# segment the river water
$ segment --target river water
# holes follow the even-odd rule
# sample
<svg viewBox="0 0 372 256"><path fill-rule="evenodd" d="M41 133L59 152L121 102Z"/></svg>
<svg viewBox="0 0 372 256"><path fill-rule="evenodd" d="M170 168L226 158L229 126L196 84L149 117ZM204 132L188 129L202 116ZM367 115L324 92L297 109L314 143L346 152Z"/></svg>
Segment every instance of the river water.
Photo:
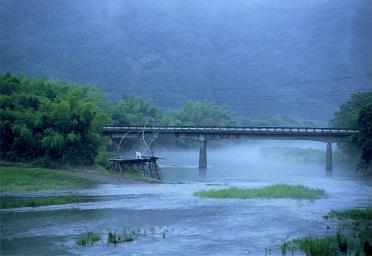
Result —
<svg viewBox="0 0 372 256"><path fill-rule="evenodd" d="M258 153L258 147L240 146L208 151L209 164L207 172L199 172L197 167L198 151L158 151L158 155L167 156L162 169L166 184L145 184L101 185L92 189L54 192L53 194L78 194L102 196L106 199L98 202L31 208L8 209L1 211L1 255L169 255L263 255L270 251L274 255L280 255L280 244L282 239L310 235L334 235L337 226L335 222L321 218L332 209L372 206L372 180L356 175L353 170L336 165L331 176L325 173L323 163L310 163L275 161L263 158ZM234 186L245 187L258 187L275 183L302 184L310 187L326 189L328 198L313 201L285 199L251 199L247 200L227 199L201 199L193 196L194 191ZM148 231L133 242L114 245L107 243L107 234L109 230L120 232L127 228L154 229L153 234ZM76 244L77 235L88 231L99 232L103 240L92 246L81 247Z"/></svg>

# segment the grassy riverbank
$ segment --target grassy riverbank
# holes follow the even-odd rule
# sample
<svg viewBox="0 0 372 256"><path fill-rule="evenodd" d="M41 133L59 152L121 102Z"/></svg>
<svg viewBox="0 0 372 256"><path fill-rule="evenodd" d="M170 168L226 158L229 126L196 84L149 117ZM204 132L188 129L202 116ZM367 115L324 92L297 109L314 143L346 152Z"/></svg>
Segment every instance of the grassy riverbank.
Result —
<svg viewBox="0 0 372 256"><path fill-rule="evenodd" d="M48 205L56 205L76 203L91 202L99 200L97 197L89 196L79 196L69 195L67 196L63 196L41 197L25 197L5 196L1 196L1 200L0 207L2 209L10 208L31 207L36 207Z"/></svg>
<svg viewBox="0 0 372 256"><path fill-rule="evenodd" d="M310 236L294 239L290 241L283 241L281 247L283 255L289 254L292 255L299 250L306 254L304 255L317 256L356 255L372 255L372 208L368 208L364 209L349 209L341 211L331 211L323 218L328 219L336 218L341 221L336 234L332 236L320 237L310 237Z"/></svg>
<svg viewBox="0 0 372 256"><path fill-rule="evenodd" d="M363 220L367 221L367 220L372 222L372 208L368 208L362 209L357 208L353 209L349 209L341 211L337 211L333 210L323 217L326 219L332 218L336 218L340 220L348 219L355 220Z"/></svg>
<svg viewBox="0 0 372 256"><path fill-rule="evenodd" d="M40 168L30 168L14 166L0 166L0 192L27 192L48 190L71 189L89 187L94 185L98 182L91 179L80 177L75 175L69 174L62 170L55 170Z"/></svg>
<svg viewBox="0 0 372 256"><path fill-rule="evenodd" d="M312 200L321 198L326 196L326 192L321 189L316 189L310 188L300 185L275 184L275 185L266 186L261 188L251 188L249 189L232 187L232 188L213 190L195 192L194 195L199 197L216 198L236 198L240 199L261 198L280 198L303 199L307 199Z"/></svg>

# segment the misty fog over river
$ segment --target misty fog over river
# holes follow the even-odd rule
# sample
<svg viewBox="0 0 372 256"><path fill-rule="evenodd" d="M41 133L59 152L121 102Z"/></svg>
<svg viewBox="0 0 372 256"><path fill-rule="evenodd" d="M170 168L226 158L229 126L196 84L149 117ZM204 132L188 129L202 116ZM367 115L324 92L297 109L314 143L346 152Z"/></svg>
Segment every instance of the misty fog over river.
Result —
<svg viewBox="0 0 372 256"><path fill-rule="evenodd" d="M353 207L366 207L372 205L372 180L357 174L349 167L344 167L335 161L332 176L326 175L324 163L320 162L280 161L262 157L259 153L260 148L266 146L284 146L309 147L325 150L325 144L313 142L292 142L276 141L269 144L248 142L219 148L208 147L208 170L199 174L198 163L198 150L157 150L157 156L166 158L161 160L165 184L105 184L92 189L56 192L48 192L54 194L79 194L105 196L106 199L98 202L1 210L1 249L3 254L42 255L68 254L95 255L262 255L271 250L273 255L280 255L280 244L282 239L311 235L317 236L334 234L337 227L337 222L321 218L332 209L343 209ZM199 199L192 194L196 191L235 186L242 187L259 187L275 183L301 184L314 188L324 188L328 194L327 198L313 201L288 199ZM109 246L106 241L108 230L120 232L126 228L136 228L147 229L155 227L155 234L140 235L136 241ZM75 242L78 235L88 231L99 232L102 236L102 240L91 247L79 247ZM169 230L164 237L156 231Z"/></svg>

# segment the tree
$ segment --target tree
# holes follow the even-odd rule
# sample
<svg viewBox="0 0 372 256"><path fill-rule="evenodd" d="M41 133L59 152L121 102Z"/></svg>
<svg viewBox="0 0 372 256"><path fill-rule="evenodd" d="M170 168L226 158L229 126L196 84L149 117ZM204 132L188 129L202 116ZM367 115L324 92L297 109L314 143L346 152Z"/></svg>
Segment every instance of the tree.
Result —
<svg viewBox="0 0 372 256"><path fill-rule="evenodd" d="M358 120L358 124L359 134L357 140L358 146L360 147L361 151L361 161L359 167L362 171L363 170L371 169L372 149L372 103L371 103L361 109Z"/></svg>
<svg viewBox="0 0 372 256"><path fill-rule="evenodd" d="M231 113L226 109L213 103L207 102L197 102L187 101L182 107L181 109L174 114L176 119L177 124L182 125L208 126L217 126L230 125L234 125L237 123L233 119Z"/></svg>
<svg viewBox="0 0 372 256"><path fill-rule="evenodd" d="M347 128L356 129L358 125L359 111L368 104L372 102L372 91L368 91L370 92L365 92L359 93L352 95L350 100L340 106L340 110L334 114L334 118L331 121L330 126L332 127Z"/></svg>
<svg viewBox="0 0 372 256"><path fill-rule="evenodd" d="M371 113L370 113L372 101L372 91L353 94L350 100L340 106L340 110L335 113L334 117L330 123L331 127L358 129L360 133L349 138L348 138L346 142L340 144L341 150L349 156L349 160L353 162L359 162L359 169L364 170L368 169L371 153L371 127Z"/></svg>
<svg viewBox="0 0 372 256"><path fill-rule="evenodd" d="M109 124L111 120L107 114L102 111L102 106L97 106L91 94L95 93L90 87L42 79L30 79L23 76L15 76L8 73L0 76L0 101L0 155L2 159L13 161L31 161L43 165L53 165L68 164L72 165L93 163L99 148L104 140L101 135L102 126Z"/></svg>

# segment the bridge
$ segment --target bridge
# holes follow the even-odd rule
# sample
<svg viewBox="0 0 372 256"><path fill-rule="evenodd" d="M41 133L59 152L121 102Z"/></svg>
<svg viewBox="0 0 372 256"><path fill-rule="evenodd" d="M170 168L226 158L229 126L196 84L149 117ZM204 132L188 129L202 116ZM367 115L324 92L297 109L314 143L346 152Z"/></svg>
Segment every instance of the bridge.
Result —
<svg viewBox="0 0 372 256"><path fill-rule="evenodd" d="M358 130L339 128L322 128L300 127L255 127L223 126L216 127L216 126L145 126L113 126L109 127L104 127L102 131L104 135L109 136L114 139L121 139L124 135L131 138L141 136L143 133L155 136L174 136L178 138L190 138L200 140L199 163L199 168L203 169L207 168L207 140L230 139L250 139L281 140L305 140L318 141L326 143L326 161L325 166L327 171L332 171L332 143L345 141L348 137L358 132Z"/></svg>

